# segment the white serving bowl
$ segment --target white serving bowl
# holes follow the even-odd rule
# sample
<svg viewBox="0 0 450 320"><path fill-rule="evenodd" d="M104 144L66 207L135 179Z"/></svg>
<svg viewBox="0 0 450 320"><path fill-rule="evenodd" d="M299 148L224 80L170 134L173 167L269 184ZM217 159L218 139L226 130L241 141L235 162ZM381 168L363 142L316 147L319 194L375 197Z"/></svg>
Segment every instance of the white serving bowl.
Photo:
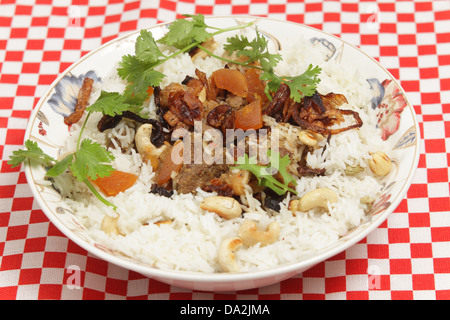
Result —
<svg viewBox="0 0 450 320"><path fill-rule="evenodd" d="M254 272L230 273L203 273L161 270L134 260L97 243L89 236L85 227L61 201L61 196L53 189L40 184L46 172L42 167L25 164L25 172L29 185L40 206L51 222L69 238L81 247L100 258L117 265L171 285L197 290L214 291L235 291L265 286L290 278L343 251L363 239L383 222L391 214L403 198L411 183L419 158L419 130L414 111L403 90L393 76L375 60L354 46L334 36L304 25L272 19L241 16L237 17L207 17L208 24L225 27L243 22L255 21L259 30L268 34L280 43L287 37L297 36L310 39L313 44L323 46L329 51L327 58L344 65L360 66L359 70L366 78L372 86L374 107L386 107L385 116L380 118L380 129L385 131L386 138L392 146L394 169L383 181L384 186L380 197L376 200L367 220L349 232L332 245L316 253L305 256L297 261L266 270ZM138 31L113 40L86 55L71 66L58 77L42 97L33 112L24 138L36 141L46 153L55 157L69 135L68 127L63 123L63 117L55 107L69 92L60 92L58 84L79 86L79 75L84 75L93 70L97 76L104 77L110 72L112 61L117 61L134 46L134 41L138 35ZM161 37L167 28L167 24L161 24L150 28L155 38Z"/></svg>

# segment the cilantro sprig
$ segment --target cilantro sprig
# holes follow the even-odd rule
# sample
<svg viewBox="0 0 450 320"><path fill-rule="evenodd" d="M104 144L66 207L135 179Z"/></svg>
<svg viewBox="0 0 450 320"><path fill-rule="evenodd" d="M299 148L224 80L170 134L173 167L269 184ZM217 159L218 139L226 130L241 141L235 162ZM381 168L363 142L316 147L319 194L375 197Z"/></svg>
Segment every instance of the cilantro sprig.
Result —
<svg viewBox="0 0 450 320"><path fill-rule="evenodd" d="M312 96L316 92L317 86L320 81L319 75L322 69L318 66L314 67L310 64L307 69L303 74L296 76L278 76L271 70L267 71L262 74L261 79L268 81L266 88L266 95L270 92L276 92L282 83L285 83L290 89L290 98L297 102L301 102L305 96Z"/></svg>
<svg viewBox="0 0 450 320"><path fill-rule="evenodd" d="M26 149L24 150L20 149L12 152L14 153L10 156L10 160L7 163L13 168L19 166L28 159L34 162L42 165L45 167L51 167L56 161L54 158L44 153L37 143L28 139L24 144Z"/></svg>
<svg viewBox="0 0 450 320"><path fill-rule="evenodd" d="M29 140L25 141L25 149L18 150L14 151L7 163L13 168L18 166L27 161L43 165L47 169L46 174L47 177L56 177L69 170L75 178L81 182L85 183L91 191L100 201L116 210L117 207L104 198L92 185L90 180L95 180L100 177L109 176L115 169L108 163L114 159L114 156L98 143L88 139L84 139L76 151L66 156L61 160L56 160L52 157L44 153L35 141Z"/></svg>
<svg viewBox="0 0 450 320"><path fill-rule="evenodd" d="M74 161L68 161L67 165L76 179L82 182L87 178L91 180L95 180L98 178L109 176L115 169L108 163L114 159L114 156L107 150L98 143L88 139L84 139L81 143L80 148L75 152L71 158Z"/></svg>
<svg viewBox="0 0 450 320"><path fill-rule="evenodd" d="M123 94L115 92L110 93L111 95L104 94L99 97L96 103L97 107L105 104L109 104L112 98L118 101L122 104L126 104L135 111L142 111L141 107L145 100L149 98L148 87L158 87L166 75L156 69L157 67L175 57L190 50L210 38L219 34L235 30L247 28L253 24L252 22L242 25L226 28L216 28L206 24L203 15L199 14L197 15L185 15L186 19L179 19L175 21L168 26L169 31L160 39L157 42L150 31L143 29L137 38L135 44L135 50L134 54L128 54L123 56L117 71L119 76L128 83ZM158 44L162 44L174 47L178 50L171 54L166 56L161 51Z"/></svg>
<svg viewBox="0 0 450 320"><path fill-rule="evenodd" d="M149 95L147 91L149 87L155 87L160 84L165 75L154 69L169 59L160 50L150 31L142 29L135 43L135 55L124 55L117 71L119 76L128 83L123 95L125 100L132 105L140 106L147 99ZM103 97L99 97L99 101L102 101Z"/></svg>
<svg viewBox="0 0 450 320"><path fill-rule="evenodd" d="M185 15L185 17L192 19L179 19L175 21L169 25L169 32L158 41L160 43L175 47L181 50L192 45L194 43L200 43L205 41L210 37L214 36L214 33L208 31L208 29L215 29L221 31L221 29L214 28L206 24L203 15L199 14L197 15Z"/></svg>
<svg viewBox="0 0 450 320"><path fill-rule="evenodd" d="M283 195L287 192L298 193L288 185L296 185L295 178L290 175L286 168L290 165L290 160L288 155L281 157L279 153L268 150L267 154L269 161L268 165L257 164L255 157L249 158L247 154L245 154L236 161L237 166L231 168L234 169L248 170L257 178L258 184L270 188L279 195ZM275 177L278 172L281 177L280 181Z"/></svg>
<svg viewBox="0 0 450 320"><path fill-rule="evenodd" d="M130 110L131 104L120 94L116 92L111 92L101 91L99 99L91 105L85 109L89 112L100 112L106 115L113 116L117 115L121 115L125 111Z"/></svg>
<svg viewBox="0 0 450 320"><path fill-rule="evenodd" d="M246 37L242 35L238 35L231 37L227 39L227 43L224 44L224 48L230 55L234 52L237 57L243 56L247 57L246 64L250 64L257 61L260 63L262 70L267 70L271 69L277 65L282 59L281 54L274 54L269 52L268 46L268 42L267 38L263 36L256 29L256 37L251 41Z"/></svg>
<svg viewBox="0 0 450 320"><path fill-rule="evenodd" d="M243 56L247 57L247 61L243 65L261 70L262 71L261 80L268 82L265 89L266 94L271 101L271 93L276 92L283 82L290 87L290 97L296 102L301 102L304 97L313 95L316 90L317 86L320 81L319 75L322 69L317 66L313 67L311 64L303 74L296 76L281 76L277 75L274 69L282 59L281 55L270 53L268 47L268 40L256 30L256 38L251 41L246 37L242 35L238 35L228 38L224 48L230 55L235 53L237 57ZM260 63L260 67L253 65L256 60Z"/></svg>

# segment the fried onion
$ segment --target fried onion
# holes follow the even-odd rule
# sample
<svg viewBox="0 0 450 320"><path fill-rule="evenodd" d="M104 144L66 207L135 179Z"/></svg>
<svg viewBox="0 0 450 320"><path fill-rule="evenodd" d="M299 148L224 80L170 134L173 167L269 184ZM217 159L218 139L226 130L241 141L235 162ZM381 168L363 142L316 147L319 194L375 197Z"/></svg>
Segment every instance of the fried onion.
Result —
<svg viewBox="0 0 450 320"><path fill-rule="evenodd" d="M74 112L68 116L64 118L64 123L68 125L72 125L80 120L89 102L90 97L94 81L93 79L86 77L84 80L77 97L77 102L74 109Z"/></svg>
<svg viewBox="0 0 450 320"><path fill-rule="evenodd" d="M275 94L272 100L264 112L279 122L291 123L300 126L301 128L309 130L325 135L335 134L352 129L361 127L364 124L356 111L339 109L338 107L344 104L348 103L344 95L335 93L330 93L323 95L316 91L312 96L305 97L301 102L294 102L290 97L290 89L286 84L282 84ZM331 128L345 120L344 116L352 116L354 120L354 124L345 127L337 128Z"/></svg>

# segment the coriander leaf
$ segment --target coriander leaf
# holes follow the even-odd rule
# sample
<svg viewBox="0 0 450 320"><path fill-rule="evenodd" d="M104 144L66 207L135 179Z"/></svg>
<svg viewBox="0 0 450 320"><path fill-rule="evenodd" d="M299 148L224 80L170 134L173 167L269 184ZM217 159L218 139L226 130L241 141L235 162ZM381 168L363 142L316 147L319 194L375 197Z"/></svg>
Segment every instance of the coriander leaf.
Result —
<svg viewBox="0 0 450 320"><path fill-rule="evenodd" d="M225 43L223 47L224 47L225 51L230 55L235 52L238 56L241 55L246 55L245 52L245 48L251 47L250 42L247 37L246 37L242 35L235 35L235 36L227 38L227 43Z"/></svg>
<svg viewBox="0 0 450 320"><path fill-rule="evenodd" d="M124 95L127 100L128 101L134 104L141 105L149 96L148 91L149 87L155 87L159 86L162 80L165 76L164 74L158 71L150 69L147 69L135 74L129 76L128 79L129 82L125 90Z"/></svg>
<svg viewBox="0 0 450 320"><path fill-rule="evenodd" d="M271 189L276 193L279 195L281 195L285 194L288 190L294 193L295 193L295 191L287 187L282 184L272 176L270 176L262 181L261 185L265 186Z"/></svg>
<svg viewBox="0 0 450 320"><path fill-rule="evenodd" d="M313 95L316 91L317 85L320 81L319 75L321 71L321 68L317 66L313 68L310 64L308 68L303 74L293 77L283 76L279 76L274 73L273 69L268 70L264 70L260 78L262 80L267 82L265 91L270 100L272 99L269 92L276 92L279 88L282 82L289 86L290 90L290 97L296 102L301 102L304 97Z"/></svg>
<svg viewBox="0 0 450 320"><path fill-rule="evenodd" d="M143 91L147 91L149 86L154 87L158 86L161 82L162 80L165 76L164 74L158 71L150 69L146 69L148 70L144 70L138 74L134 74L134 75L128 77L130 84L134 85L135 88L139 88L139 90L135 90L138 92Z"/></svg>
<svg viewBox="0 0 450 320"><path fill-rule="evenodd" d="M13 151L13 155L10 156L10 160L7 163L13 167L13 168L19 166L23 162L28 159L31 161L39 163L47 167L52 165L52 163L56 160L43 152L36 142L29 140L28 139L25 143L26 150L19 150Z"/></svg>
<svg viewBox="0 0 450 320"><path fill-rule="evenodd" d="M119 76L128 82L128 84L123 95L124 99L122 102L129 103L130 111L136 113L140 113L142 110L142 103L149 97L148 88L151 87L158 87L165 75L162 73L153 69L157 63L152 63L140 60L135 56L129 55L125 55L119 64L120 66L117 70Z"/></svg>
<svg viewBox="0 0 450 320"><path fill-rule="evenodd" d="M86 108L87 111L92 112L102 112L103 114L111 116L120 115L125 111L130 110L130 104L126 102L126 99L120 94L116 92L111 92L101 91L99 98L90 106Z"/></svg>
<svg viewBox="0 0 450 320"><path fill-rule="evenodd" d="M124 55L120 64L120 66L117 70L120 77L128 82L127 86L124 93L125 101L131 104L140 106L149 96L147 91L149 87L154 87L159 86L165 75L159 71L153 70L154 66L150 63L141 61L136 56Z"/></svg>
<svg viewBox="0 0 450 320"><path fill-rule="evenodd" d="M255 157L249 158L247 154L243 154L245 155L243 157L239 157L237 161L236 160L237 167L232 167L232 169L236 169L247 170L254 174L258 181L258 184L261 184L263 176L267 176L267 172L265 171L267 167L261 166L256 163L256 159Z"/></svg>
<svg viewBox="0 0 450 320"><path fill-rule="evenodd" d="M289 191L297 195L297 192L289 187L288 184L296 181L287 171L287 166L291 163L288 156L281 158L279 153L272 153L270 149L268 152L269 160L269 164L266 166L257 164L254 158L250 158L245 153L243 157L239 157L236 163L238 166L231 168L234 169L249 170L257 179L259 184L267 187L271 189L279 195L282 195ZM274 175L278 169L283 179L283 183L277 180Z"/></svg>
<svg viewBox="0 0 450 320"><path fill-rule="evenodd" d="M70 155L66 156L63 160L56 162L54 166L53 166L47 171L46 175L51 177L55 177L58 176L68 169L71 164L72 164L73 158L73 154L68 154Z"/></svg>
<svg viewBox="0 0 450 320"><path fill-rule="evenodd" d="M140 34L136 41L135 46L135 54L136 58L143 62L154 63L158 62L160 57L164 57L156 43L152 35L152 33L144 29L140 33Z"/></svg>
<svg viewBox="0 0 450 320"><path fill-rule="evenodd" d="M322 70L318 66L314 67L310 64L307 70L302 74L298 76L294 77L285 77L283 82L287 84L290 89L291 97L294 101L299 102L306 96L310 96L314 94L316 90L317 85L320 81L319 75Z"/></svg>
<svg viewBox="0 0 450 320"><path fill-rule="evenodd" d="M266 81L266 85L265 90L266 96L270 99L268 100L272 100L271 92L276 92L280 86L282 82L282 79L274 73L273 69L268 69L270 70L264 70L260 77L261 80Z"/></svg>
<svg viewBox="0 0 450 320"><path fill-rule="evenodd" d="M109 164L106 163L114 160L114 156L98 143L88 139L84 139L81 143L79 150L76 151L75 155L75 159L70 166L70 168L73 174L79 181L83 182L87 178L94 180L100 177L109 176L115 169Z"/></svg>
<svg viewBox="0 0 450 320"><path fill-rule="evenodd" d="M117 70L118 74L123 80L127 80L130 81L129 78L131 78L137 74L146 70L151 69L153 68L153 64L151 63L139 60L136 56L130 55L123 55L122 60L119 64L119 68Z"/></svg>
<svg viewBox="0 0 450 320"><path fill-rule="evenodd" d="M268 49L268 40L257 31L256 32L256 37L251 41L248 40L248 38L242 35L237 35L233 37L228 38L224 48L230 55L235 52L238 57L242 56L246 56L248 59L247 63L251 63L257 61L259 61L261 65L264 70L270 70L275 67L282 58L280 54L271 54Z"/></svg>
<svg viewBox="0 0 450 320"><path fill-rule="evenodd" d="M283 82L289 86L290 90L290 97L296 102L301 102L303 97L312 95L316 91L317 85L320 81L318 76L322 70L317 66L313 67L311 64L304 73L298 76L293 77L283 76L279 76L275 73L274 69L278 63L283 58L278 54L271 54L268 49L268 40L256 30L256 37L251 41L246 37L242 35L238 35L228 38L224 48L230 55L234 53L239 57L243 56L248 57L247 64L258 61L262 69L261 80L266 81L266 85L265 92L270 101L272 99L271 92L276 92Z"/></svg>
<svg viewBox="0 0 450 320"><path fill-rule="evenodd" d="M270 53L268 47L268 40L256 30L256 37L251 41L246 37L242 35L238 35L228 38L224 48L230 55L234 53L239 57L244 56L248 58L246 62L251 66L250 64L256 61L261 65L262 72L260 79L267 82L265 89L266 96L272 101L271 92L276 92L281 84L282 80L274 73L274 68L282 59L281 55Z"/></svg>
<svg viewBox="0 0 450 320"><path fill-rule="evenodd" d="M268 150L268 155L271 165L271 167L278 171L282 177L285 185L293 184L295 185L297 184L294 177L293 177L288 173L287 168L290 164L290 159L288 155L285 155L285 156L281 158L279 153L273 153L272 150Z"/></svg>
<svg viewBox="0 0 450 320"><path fill-rule="evenodd" d="M175 21L168 26L169 32L157 42L175 47L179 49L182 49L190 45L195 42L204 42L213 35L205 29L209 28L204 21L204 16L200 14L195 15L184 15L187 17L192 19L179 19Z"/></svg>
<svg viewBox="0 0 450 320"><path fill-rule="evenodd" d="M275 191L278 195L282 195L289 191L295 194L298 193L289 187L290 183L296 184L294 179L287 171L287 167L290 163L289 156L286 155L285 157L281 158L279 153L274 153L269 149L267 153L269 157L270 165L266 168L267 175L261 184ZM282 176L282 182L275 178L275 175L278 173Z"/></svg>

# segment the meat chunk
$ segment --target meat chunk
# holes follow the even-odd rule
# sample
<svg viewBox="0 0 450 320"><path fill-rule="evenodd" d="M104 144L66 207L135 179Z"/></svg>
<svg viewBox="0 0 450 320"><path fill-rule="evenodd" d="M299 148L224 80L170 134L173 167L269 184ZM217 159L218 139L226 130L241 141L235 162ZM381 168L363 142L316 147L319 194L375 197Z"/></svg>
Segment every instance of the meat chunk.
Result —
<svg viewBox="0 0 450 320"><path fill-rule="evenodd" d="M216 192L219 196L232 197L233 195L233 189L228 183L223 180L219 178L215 178L210 181L207 185L202 188L204 191L211 192Z"/></svg>
<svg viewBox="0 0 450 320"><path fill-rule="evenodd" d="M177 192L184 194L191 193L195 193L195 190L199 187L202 189L211 184L211 181L218 178L229 170L229 166L225 164L183 164L183 165L174 180L176 187Z"/></svg>

